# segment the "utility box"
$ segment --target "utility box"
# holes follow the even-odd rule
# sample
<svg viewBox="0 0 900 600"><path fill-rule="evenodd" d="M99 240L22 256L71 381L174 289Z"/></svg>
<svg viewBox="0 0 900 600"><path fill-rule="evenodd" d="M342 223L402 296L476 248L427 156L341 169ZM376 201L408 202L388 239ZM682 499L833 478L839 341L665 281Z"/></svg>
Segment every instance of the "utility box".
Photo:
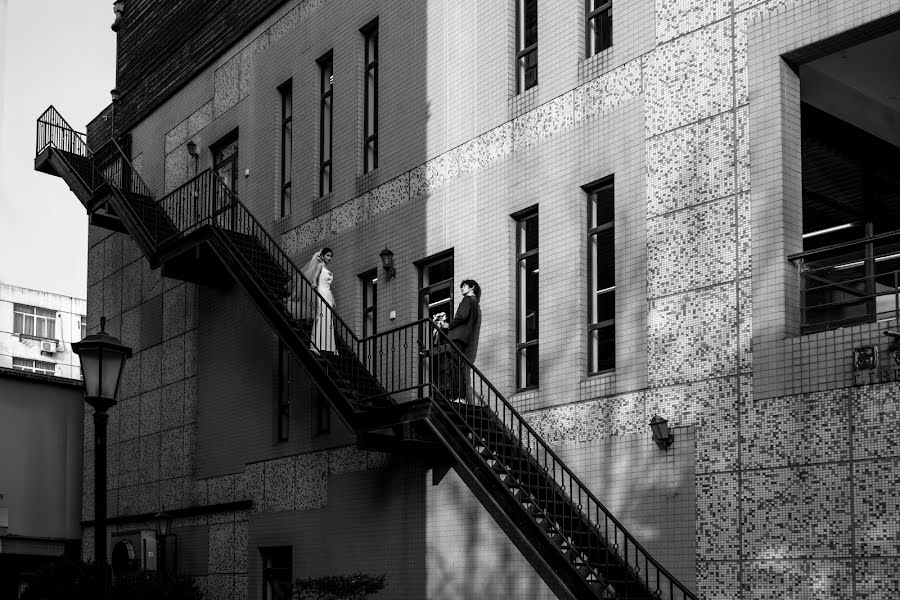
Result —
<svg viewBox="0 0 900 600"><path fill-rule="evenodd" d="M157 570L157 539L156 532L151 530L135 530L111 533L112 556L112 566L115 574L119 575L129 571L146 570Z"/></svg>

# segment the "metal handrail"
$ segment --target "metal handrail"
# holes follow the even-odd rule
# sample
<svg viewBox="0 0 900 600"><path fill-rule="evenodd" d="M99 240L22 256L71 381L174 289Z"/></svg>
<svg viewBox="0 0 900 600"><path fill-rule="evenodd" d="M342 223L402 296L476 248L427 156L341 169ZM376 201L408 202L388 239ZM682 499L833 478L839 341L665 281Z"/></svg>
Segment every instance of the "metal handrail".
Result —
<svg viewBox="0 0 900 600"><path fill-rule="evenodd" d="M900 261L900 231L892 231L810 250L787 257L796 265L800 293L801 327L804 334L841 327L889 319L900 321L900 270L885 268L887 261ZM892 306L887 306L885 301L893 296Z"/></svg>
<svg viewBox="0 0 900 600"><path fill-rule="evenodd" d="M447 393L428 376L433 369L423 371L421 361L433 355L439 345L463 371L468 390L479 404L489 409L499 422L504 435L509 435L525 450L556 485L555 493L563 493L585 518L594 531L608 546L601 551L614 550L635 576L650 587L649 570L650 565L656 570L656 595L662 599L661 585L668 581L669 599L674 600L676 588L686 598L695 600L695 596L651 556L579 479L493 385L430 320L425 319L362 339L355 335L268 232L214 172L204 172L152 205L160 210L143 212L145 217L157 219L161 213L179 236L202 223L212 224L220 229L246 235L257 241L265 252L265 256L242 255L252 269L265 267L260 261L267 259L280 268L288 279L280 289L269 289L269 296L275 299L290 299L281 306L296 322L301 323L317 315L331 321L340 353L351 351L359 377L372 376L365 365L373 366L376 373L385 368L401 365L405 370L387 369L398 377L393 379L378 379L378 383L387 394L411 390L422 390L425 382L439 399L448 400ZM202 177L212 177L207 188L229 199L219 210L212 211L183 230L175 225L184 216L176 211L174 221L166 205L185 201L189 197L183 192ZM150 190L136 172L115 140L109 140L100 151L112 155L113 161L97 170L107 183L153 200ZM160 239L160 223L154 223L153 231L142 221L143 226L157 246L171 238ZM392 340L391 351L397 351L396 340L401 342L404 355L384 354L385 343ZM107 175L102 169L110 164L127 165L128 169L114 169ZM472 443L489 441L473 430ZM97 159L84 142L86 157ZM302 314L304 307L315 310L314 315ZM410 385L414 376L419 379L419 385ZM261 280L265 281L264 273L257 272ZM633 558L629 558L629 547L633 549ZM315 340L310 339L311 347L316 348ZM619 547L620 538L624 545L624 551ZM66 124L53 127L64 127L73 132ZM327 348L319 347L318 352L325 352ZM605 527L601 532L601 515ZM357 397L357 411L361 408Z"/></svg>
<svg viewBox="0 0 900 600"><path fill-rule="evenodd" d="M608 543L606 548L581 548L582 553L594 550L601 552L613 551L650 590L655 582L657 597L671 599L681 598L695 600L696 596L650 555L647 551L624 527L566 464L557 455L499 391L441 330L427 318L362 340L362 343L384 336L397 336L397 332L407 329L420 331L420 356L433 357L437 348L451 355L450 361L461 369L466 380L468 400L490 410L506 434L519 443L556 486L555 493L562 493L582 515L599 539ZM460 405L451 402L447 392L441 390L442 385L434 380L435 368L430 368L419 373L433 376L423 383L423 387L429 387L437 398L443 400L440 404L442 410L459 410ZM473 446L480 442L489 448L491 440L482 439L482 434L469 427L474 436L469 439ZM656 582L650 580L650 571L655 571ZM390 386L382 382L389 393L393 391Z"/></svg>
<svg viewBox="0 0 900 600"><path fill-rule="evenodd" d="M802 259L807 259L812 256L837 250L854 248L862 244L877 242L897 237L900 242L900 230L874 235L858 239L834 244L797 253L792 254L787 257L788 262L795 262Z"/></svg>

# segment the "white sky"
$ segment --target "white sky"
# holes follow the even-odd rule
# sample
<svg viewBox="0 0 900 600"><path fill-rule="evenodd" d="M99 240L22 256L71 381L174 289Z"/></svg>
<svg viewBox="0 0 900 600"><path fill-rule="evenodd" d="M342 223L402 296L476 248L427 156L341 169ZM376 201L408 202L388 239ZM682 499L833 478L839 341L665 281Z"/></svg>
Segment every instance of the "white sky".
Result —
<svg viewBox="0 0 900 600"><path fill-rule="evenodd" d="M110 91L115 85L115 33L109 29L114 17L111 0L0 0L0 282L83 298L86 298L87 218L84 208L60 178L34 171L36 120L51 103L75 129L84 132L87 125L110 101Z"/></svg>

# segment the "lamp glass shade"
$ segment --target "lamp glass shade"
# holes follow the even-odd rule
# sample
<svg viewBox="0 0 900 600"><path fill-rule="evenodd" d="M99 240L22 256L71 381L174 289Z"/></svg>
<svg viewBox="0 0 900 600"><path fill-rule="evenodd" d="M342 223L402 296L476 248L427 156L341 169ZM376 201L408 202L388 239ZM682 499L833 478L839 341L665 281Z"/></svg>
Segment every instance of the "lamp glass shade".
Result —
<svg viewBox="0 0 900 600"><path fill-rule="evenodd" d="M82 373L85 389L85 395L88 397L96 397L100 396L100 389L101 349L95 347L82 349L78 354L80 359Z"/></svg>
<svg viewBox="0 0 900 600"><path fill-rule="evenodd" d="M94 347L82 349L79 355L80 359L85 388L85 395L89 397L99 397L114 400L116 395L122 369L126 356L124 352L108 348Z"/></svg>
<svg viewBox="0 0 900 600"><path fill-rule="evenodd" d="M116 396L121 374L125 360L125 353L105 348L100 354L101 359L100 374L100 396L114 400Z"/></svg>
<svg viewBox="0 0 900 600"><path fill-rule="evenodd" d="M384 269L389 270L393 267L393 254L387 247L380 253L380 257L382 261L382 265Z"/></svg>
<svg viewBox="0 0 900 600"><path fill-rule="evenodd" d="M654 415L650 423L654 438L664 440L669 438L669 429L667 420L657 415Z"/></svg>
<svg viewBox="0 0 900 600"><path fill-rule="evenodd" d="M124 345L116 338L105 333L105 319L101 319L101 333L89 335L79 342L72 343L72 350L79 356L84 383L86 399L102 399L108 403L115 403L116 394L125 360L131 357L132 352L130 348Z"/></svg>
<svg viewBox="0 0 900 600"><path fill-rule="evenodd" d="M155 515L155 518L158 534L163 537L168 536L171 532L172 520L172 515L164 511Z"/></svg>

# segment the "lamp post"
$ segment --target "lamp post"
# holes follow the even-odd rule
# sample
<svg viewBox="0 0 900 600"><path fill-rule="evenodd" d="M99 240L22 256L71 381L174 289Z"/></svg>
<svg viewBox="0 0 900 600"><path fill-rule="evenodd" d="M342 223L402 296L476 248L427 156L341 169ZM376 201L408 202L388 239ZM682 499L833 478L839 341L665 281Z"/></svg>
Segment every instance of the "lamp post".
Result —
<svg viewBox="0 0 900 600"><path fill-rule="evenodd" d="M124 363L132 354L132 349L124 345L116 338L105 332L106 318L101 317L101 333L89 335L79 342L72 344L73 350L80 358L85 391L85 401L94 408L94 441L95 463L94 491L95 497L95 560L97 581L100 588L99 599L107 599L107 574L106 557L107 553L106 524L107 500L106 495L107 461L107 437L108 409L116 404L116 396Z"/></svg>
<svg viewBox="0 0 900 600"><path fill-rule="evenodd" d="M155 517L157 536L157 549L158 563L157 570L164 575L167 573L168 549L167 544L171 531L173 518L171 514L163 511L156 514Z"/></svg>

